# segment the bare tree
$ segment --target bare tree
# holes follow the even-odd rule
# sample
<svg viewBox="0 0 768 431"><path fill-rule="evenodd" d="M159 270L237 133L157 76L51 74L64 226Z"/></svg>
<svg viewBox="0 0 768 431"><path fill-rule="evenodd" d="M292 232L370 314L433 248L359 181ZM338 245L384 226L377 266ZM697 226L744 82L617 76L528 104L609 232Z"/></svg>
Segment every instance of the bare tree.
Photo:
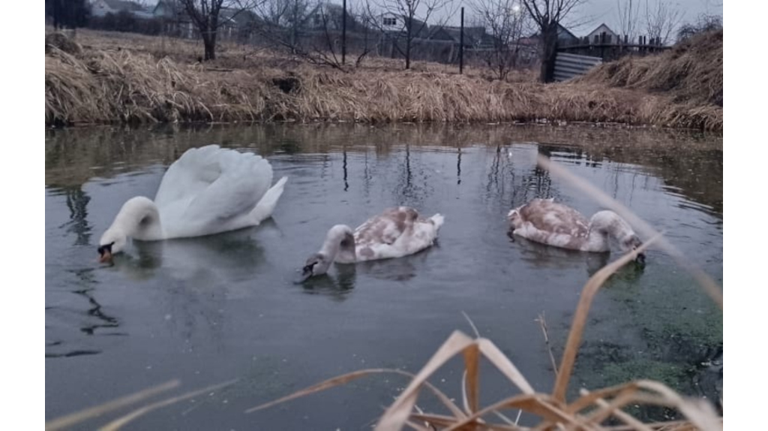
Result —
<svg viewBox="0 0 768 431"><path fill-rule="evenodd" d="M310 0L264 0L257 9L259 13L267 24L267 28L260 28L262 34L266 39L277 43L282 46L290 48L291 52L295 54L300 50L300 37L302 33L306 28L311 17L319 6L319 3L314 3Z"/></svg>
<svg viewBox="0 0 768 431"><path fill-rule="evenodd" d="M340 55L341 31L344 21L344 13L341 5L324 1L311 4L306 0L269 0L259 7L259 12L265 21L257 30L263 38L277 48L287 50L292 54L306 61L314 64L330 66L346 72L349 70L345 66ZM361 24L356 19L356 11L348 9L346 16L346 24L348 28L360 30ZM370 50L367 46L358 58L357 65Z"/></svg>
<svg viewBox="0 0 768 431"><path fill-rule="evenodd" d="M214 60L216 47L217 35L218 30L221 24L219 17L223 7L234 10L234 12L229 18L233 18L238 14L254 6L253 2L249 0L178 0L197 28L203 40L205 60Z"/></svg>
<svg viewBox="0 0 768 431"><path fill-rule="evenodd" d="M489 68L491 68L499 79L505 79L510 70L515 67L519 53L520 46L518 42L522 35L532 27L530 15L525 12L516 0L477 0L473 6L475 16L473 21L486 29L493 38L493 48L484 55L484 59Z"/></svg>
<svg viewBox="0 0 768 431"><path fill-rule="evenodd" d="M711 31L722 30L723 26L722 17L718 15L700 14L696 21L697 22L683 24L677 31L677 41L679 42L687 39L697 34Z"/></svg>
<svg viewBox="0 0 768 431"><path fill-rule="evenodd" d="M258 14L262 17L265 22L275 26L282 26L288 23L285 19L291 6L291 0L266 0L257 7Z"/></svg>
<svg viewBox="0 0 768 431"><path fill-rule="evenodd" d="M645 8L646 22L646 30L647 34L650 39L656 39L660 40L662 45L668 44L671 36L680 23L683 17L682 11L675 6L666 3L662 0L655 0L655 4L651 5L648 0L646 0Z"/></svg>
<svg viewBox="0 0 768 431"><path fill-rule="evenodd" d="M428 21L436 15L442 12L444 18L434 25L443 26L449 17L455 13L452 0L369 0L366 5L367 21L383 34L393 38L394 48L405 57L405 69L410 69L412 49L417 38L427 38L429 30ZM405 45L404 51L396 41L403 40Z"/></svg>
<svg viewBox="0 0 768 431"><path fill-rule="evenodd" d="M639 1L630 0L617 0L617 16L619 24L619 36L625 36L630 40L634 40L637 35L638 28Z"/></svg>
<svg viewBox="0 0 768 431"><path fill-rule="evenodd" d="M573 9L586 0L522 0L522 3L538 27L540 32L542 50L540 80L543 82L552 82L554 79L554 69L557 52L558 34L558 28L560 24Z"/></svg>
<svg viewBox="0 0 768 431"><path fill-rule="evenodd" d="M46 0L45 5L45 12L46 16L51 18L54 29L58 30L62 28L67 27L74 29L85 25L90 14L90 10L89 3L85 0Z"/></svg>

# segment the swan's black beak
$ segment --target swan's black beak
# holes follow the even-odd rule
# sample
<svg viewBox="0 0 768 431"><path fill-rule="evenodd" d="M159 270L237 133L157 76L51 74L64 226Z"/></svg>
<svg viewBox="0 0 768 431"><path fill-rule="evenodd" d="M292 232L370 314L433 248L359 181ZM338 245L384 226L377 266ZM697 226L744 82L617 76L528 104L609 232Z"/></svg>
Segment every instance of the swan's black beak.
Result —
<svg viewBox="0 0 768 431"><path fill-rule="evenodd" d="M99 258L99 262L102 263L112 262L112 247L114 242L109 244L100 246L98 248L98 252L100 256Z"/></svg>
<svg viewBox="0 0 768 431"><path fill-rule="evenodd" d="M304 266L300 271L301 272L300 276L295 280L296 285L302 283L308 279L313 275L312 269L314 265L314 264Z"/></svg>
<svg viewBox="0 0 768 431"><path fill-rule="evenodd" d="M638 253L635 259L635 262L641 265L645 265L646 261L646 258L645 253L641 253Z"/></svg>

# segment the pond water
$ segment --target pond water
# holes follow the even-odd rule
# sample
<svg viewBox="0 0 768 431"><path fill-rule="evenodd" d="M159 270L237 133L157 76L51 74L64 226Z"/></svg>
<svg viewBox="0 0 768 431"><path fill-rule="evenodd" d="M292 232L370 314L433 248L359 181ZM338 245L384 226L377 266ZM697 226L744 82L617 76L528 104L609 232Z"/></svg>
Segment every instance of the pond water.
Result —
<svg viewBox="0 0 768 431"><path fill-rule="evenodd" d="M365 368L397 368L416 372L455 329L473 333L463 313L514 362L535 389L550 392L555 377L537 318L544 313L554 356L560 356L583 284L609 257L555 250L507 236L506 212L535 197L554 197L588 215L600 209L594 200L536 167L536 154L544 153L615 198L668 236L669 240L723 285L722 137L647 130L494 126L453 128L406 125L382 127L339 125L289 125L154 129L88 128L50 132L46 139L46 416L48 420L177 378L182 381L182 392L237 378L235 385L152 412L131 423L128 429L367 429L407 383L405 378L380 375L248 415L243 411L333 376ZM722 375L700 365L722 357L722 315L689 276L660 251L650 249L644 270L628 266L609 280L594 302L569 392L582 386L593 389L639 377L656 378L687 394L718 398ZM97 263L97 241L125 200L138 194L153 197L166 167L187 149L212 142L267 156L278 178L288 174L289 181L272 219L259 227L203 238L132 244L112 267ZM329 275L298 286L292 282L307 256L319 248L329 227L340 222L356 226L388 206L411 205L427 216L439 212L446 216L437 247L407 258L333 268ZM511 385L485 363L482 376L482 403L489 403L515 393ZM432 383L460 400L461 363L457 359L435 375ZM425 409L436 405L425 395L418 404ZM85 430L106 422L112 415L82 426Z"/></svg>

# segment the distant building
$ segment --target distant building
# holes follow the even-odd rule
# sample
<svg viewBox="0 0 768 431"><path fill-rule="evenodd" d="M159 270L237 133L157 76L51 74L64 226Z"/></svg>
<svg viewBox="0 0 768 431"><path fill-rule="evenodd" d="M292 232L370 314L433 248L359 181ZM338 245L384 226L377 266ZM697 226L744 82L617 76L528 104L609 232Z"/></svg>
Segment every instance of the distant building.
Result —
<svg viewBox="0 0 768 431"><path fill-rule="evenodd" d="M407 34L407 29L408 17L404 15L387 12L380 15L378 26L386 33L390 35L403 34ZM420 38L424 39L428 38L430 30L429 26L423 21L413 18L411 20L411 26L412 36L415 38Z"/></svg>
<svg viewBox="0 0 768 431"><path fill-rule="evenodd" d="M154 18L162 21L163 25L163 33L167 35L171 35L188 38L192 38L196 35L194 25L183 6L177 1L169 0L159 0L155 6L152 12Z"/></svg>
<svg viewBox="0 0 768 431"><path fill-rule="evenodd" d="M141 5L132 1L120 0L93 0L91 3L91 15L97 17L103 17L110 13L115 15L121 12L127 12L137 18L147 19L151 19L153 16L152 12L148 11Z"/></svg>
<svg viewBox="0 0 768 431"><path fill-rule="evenodd" d="M486 32L486 28L481 26L475 27L464 27L464 48L476 48L481 49L492 48L495 46L494 37ZM453 42L455 44L459 44L461 40L461 28L453 26L442 26L440 27L432 27L429 38L432 40L441 40Z"/></svg>
<svg viewBox="0 0 768 431"><path fill-rule="evenodd" d="M602 43L609 44L618 44L620 41L620 37L611 29L605 23L601 24L586 36L589 43L594 44L598 44ZM603 32L605 35L605 40L603 41L602 37Z"/></svg>
<svg viewBox="0 0 768 431"><path fill-rule="evenodd" d="M162 20L165 34L181 36L187 38L195 38L198 34L198 30L185 8L179 1L169 0L159 0L152 11L152 16L156 19ZM238 38L247 39L253 31L259 19L252 11L222 7L219 12L218 23L218 37L223 40Z"/></svg>
<svg viewBox="0 0 768 431"><path fill-rule="evenodd" d="M569 30L562 25L558 24L557 32L558 34L558 44L563 45L571 45L579 43L580 39L576 36ZM541 34L537 33L529 37L521 39L526 41L526 43L530 43L535 40L537 44Z"/></svg>

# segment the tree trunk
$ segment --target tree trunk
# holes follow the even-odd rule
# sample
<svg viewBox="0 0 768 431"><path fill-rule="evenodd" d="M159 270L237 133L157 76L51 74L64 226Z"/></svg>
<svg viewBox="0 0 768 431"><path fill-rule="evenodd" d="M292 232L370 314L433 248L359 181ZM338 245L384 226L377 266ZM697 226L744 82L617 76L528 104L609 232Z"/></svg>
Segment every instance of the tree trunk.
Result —
<svg viewBox="0 0 768 431"><path fill-rule="evenodd" d="M53 0L52 5L52 17L54 30L59 30L61 27L61 12L62 8L61 7L60 0Z"/></svg>
<svg viewBox="0 0 768 431"><path fill-rule="evenodd" d="M540 75L540 81L545 83L554 82L554 75L555 63L557 52L557 23L552 23L547 27L542 29L542 53Z"/></svg>
<svg viewBox="0 0 768 431"><path fill-rule="evenodd" d="M405 68L406 70L410 69L411 50L412 34L412 27L413 21L412 16L409 16L408 19L406 33L406 51L405 55L406 59L406 64Z"/></svg>
<svg viewBox="0 0 768 431"><path fill-rule="evenodd" d="M410 37L408 37L406 43L406 64L405 68L407 71L410 67L410 59L411 45L411 41Z"/></svg>
<svg viewBox="0 0 768 431"><path fill-rule="evenodd" d="M206 61L211 60L215 60L216 32L206 32L203 37L204 49L205 50L204 59Z"/></svg>

